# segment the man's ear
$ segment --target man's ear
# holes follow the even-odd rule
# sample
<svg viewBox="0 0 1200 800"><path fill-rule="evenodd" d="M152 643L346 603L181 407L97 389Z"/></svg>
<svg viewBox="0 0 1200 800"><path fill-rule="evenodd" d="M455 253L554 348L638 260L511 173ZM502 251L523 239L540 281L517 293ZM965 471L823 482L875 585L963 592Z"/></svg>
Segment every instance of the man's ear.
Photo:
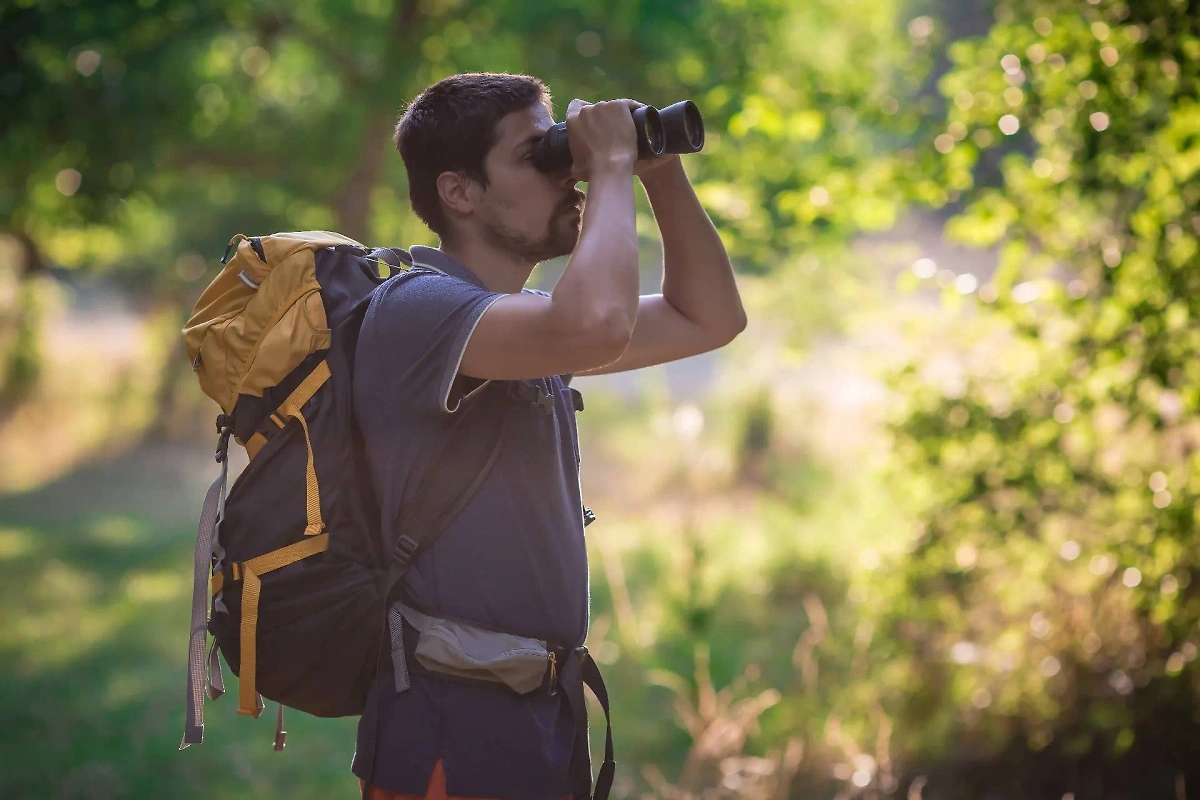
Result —
<svg viewBox="0 0 1200 800"><path fill-rule="evenodd" d="M478 199L479 185L461 172L444 171L437 177L436 184L441 202L445 204L448 210L459 216L469 216L475 209Z"/></svg>

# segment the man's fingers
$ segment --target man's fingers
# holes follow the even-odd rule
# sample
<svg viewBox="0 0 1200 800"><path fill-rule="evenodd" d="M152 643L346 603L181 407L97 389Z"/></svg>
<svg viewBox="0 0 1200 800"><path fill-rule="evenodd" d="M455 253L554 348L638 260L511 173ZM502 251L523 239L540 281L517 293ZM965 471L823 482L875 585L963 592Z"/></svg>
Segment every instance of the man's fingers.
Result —
<svg viewBox="0 0 1200 800"><path fill-rule="evenodd" d="M567 111L568 114L574 113L587 104L584 100L576 98L569 103Z"/></svg>

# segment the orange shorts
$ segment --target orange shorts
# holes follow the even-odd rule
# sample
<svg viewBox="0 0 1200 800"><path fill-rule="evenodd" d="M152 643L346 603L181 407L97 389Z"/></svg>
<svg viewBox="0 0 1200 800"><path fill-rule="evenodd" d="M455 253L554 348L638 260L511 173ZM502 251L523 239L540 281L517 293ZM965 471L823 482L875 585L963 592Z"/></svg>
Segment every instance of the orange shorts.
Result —
<svg viewBox="0 0 1200 800"><path fill-rule="evenodd" d="M429 784L423 797L418 795L391 792L372 785L367 796L368 800L487 800L482 798L470 798L448 795L446 791L446 781L442 762L439 758L430 777ZM360 777L359 782L361 792L365 783ZM571 800L570 794L562 800Z"/></svg>

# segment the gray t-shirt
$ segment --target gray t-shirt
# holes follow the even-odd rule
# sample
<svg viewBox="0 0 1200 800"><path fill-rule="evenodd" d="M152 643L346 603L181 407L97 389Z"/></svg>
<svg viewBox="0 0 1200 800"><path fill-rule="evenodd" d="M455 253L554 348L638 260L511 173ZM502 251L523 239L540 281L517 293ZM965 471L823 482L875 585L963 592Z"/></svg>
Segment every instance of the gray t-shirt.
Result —
<svg viewBox="0 0 1200 800"><path fill-rule="evenodd" d="M503 294L488 291L464 264L436 249L413 246L414 274L396 278L381 286L362 324L356 359L354 401L383 518L385 542L396 539L391 526L444 443L454 417L482 399L508 418L506 434L494 467L468 503L431 547L415 560L407 573L406 600L419 608L479 622L486 627L546 639L564 646L582 645L587 633L589 588L579 476L578 442L572 393L560 375L526 381L554 398L553 414L505 392L506 386L457 376L463 352L483 312ZM358 753L372 744L376 727L380 738L373 784L394 792L423 794L436 758L443 758L449 795L543 799L569 794L567 771L574 727L562 695L520 697L505 691L465 685L414 675L412 689L396 695L389 675L381 675L376 687L385 697L371 697L359 729Z"/></svg>

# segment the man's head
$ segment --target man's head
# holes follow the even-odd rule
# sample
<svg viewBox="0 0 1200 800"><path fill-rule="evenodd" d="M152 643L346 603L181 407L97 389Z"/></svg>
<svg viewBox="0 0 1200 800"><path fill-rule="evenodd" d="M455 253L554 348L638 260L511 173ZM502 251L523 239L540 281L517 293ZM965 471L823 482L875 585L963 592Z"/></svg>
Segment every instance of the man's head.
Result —
<svg viewBox="0 0 1200 800"><path fill-rule="evenodd" d="M551 100L547 87L538 79L522 75L472 73L448 77L430 86L411 102L396 126L395 141L407 169L411 204L416 214L445 242L454 242L463 237L478 237L492 246L534 263L571 252L579 236L581 196L568 173L548 174L537 171L529 157L533 146L553 123Z"/></svg>

